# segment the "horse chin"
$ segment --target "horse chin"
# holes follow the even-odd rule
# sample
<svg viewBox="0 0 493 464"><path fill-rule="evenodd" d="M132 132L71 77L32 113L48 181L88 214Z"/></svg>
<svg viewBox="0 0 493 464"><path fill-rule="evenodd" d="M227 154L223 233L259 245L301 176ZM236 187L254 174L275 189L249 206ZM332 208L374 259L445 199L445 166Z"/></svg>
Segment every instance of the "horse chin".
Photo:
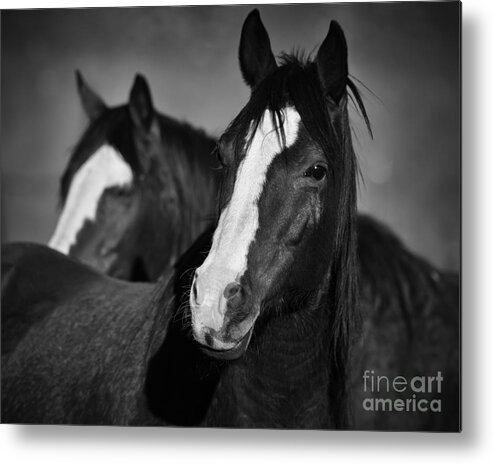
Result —
<svg viewBox="0 0 493 464"><path fill-rule="evenodd" d="M248 331L232 348L224 349L215 349L202 344L200 344L200 348L203 353L212 358L220 360L227 361L234 360L240 358L246 351L249 345L253 330L253 325Z"/></svg>

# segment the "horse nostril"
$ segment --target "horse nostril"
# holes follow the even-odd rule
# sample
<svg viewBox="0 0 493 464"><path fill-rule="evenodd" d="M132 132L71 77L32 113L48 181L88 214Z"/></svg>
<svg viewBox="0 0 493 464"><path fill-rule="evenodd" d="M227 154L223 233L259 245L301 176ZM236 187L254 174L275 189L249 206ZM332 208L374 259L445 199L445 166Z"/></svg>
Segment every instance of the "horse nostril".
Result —
<svg viewBox="0 0 493 464"><path fill-rule="evenodd" d="M223 295L227 302L227 306L229 309L237 311L244 306L246 297L245 289L238 283L234 282L227 285L223 293Z"/></svg>
<svg viewBox="0 0 493 464"><path fill-rule="evenodd" d="M196 282L194 279L192 286L192 290L193 300L196 305L197 302L197 289Z"/></svg>
<svg viewBox="0 0 493 464"><path fill-rule="evenodd" d="M232 298L239 293L242 289L241 285L239 283L233 282L227 285L223 293L224 297L228 300Z"/></svg>

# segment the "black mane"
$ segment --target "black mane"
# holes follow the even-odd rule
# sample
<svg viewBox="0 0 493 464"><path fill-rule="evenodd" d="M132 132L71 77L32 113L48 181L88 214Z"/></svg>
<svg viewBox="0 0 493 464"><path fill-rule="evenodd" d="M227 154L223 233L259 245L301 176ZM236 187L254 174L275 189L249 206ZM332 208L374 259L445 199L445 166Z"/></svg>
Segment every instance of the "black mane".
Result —
<svg viewBox="0 0 493 464"><path fill-rule="evenodd" d="M327 100L322 91L316 69L316 63L312 61L301 52L280 55L280 66L262 82L260 86L253 91L249 102L232 122L227 129L236 132L248 132L253 135L261 122L265 111L269 110L274 125L277 129L279 138L284 142L284 136L282 128L283 117L282 110L289 105L293 105L299 113L304 124L311 136L322 148L330 163L341 161L333 156L344 155L337 144L343 137L338 137L330 120L326 104ZM347 83L348 96L362 116L371 135L371 125L360 93L355 83L348 76ZM244 148L240 142L235 147L237 154Z"/></svg>
<svg viewBox="0 0 493 464"><path fill-rule="evenodd" d="M60 202L63 207L72 179L77 171L99 147L106 143L118 150L130 167L135 177L141 176L143 171L133 139L133 129L128 105L122 105L105 111L102 115L90 124L83 134L73 151L61 179L60 186ZM193 156L198 153L210 154L216 142L200 129L196 129L187 123L178 121L157 112L156 117L159 123L161 138L167 148L178 150L186 156L190 157L189 162L200 162L202 157Z"/></svg>

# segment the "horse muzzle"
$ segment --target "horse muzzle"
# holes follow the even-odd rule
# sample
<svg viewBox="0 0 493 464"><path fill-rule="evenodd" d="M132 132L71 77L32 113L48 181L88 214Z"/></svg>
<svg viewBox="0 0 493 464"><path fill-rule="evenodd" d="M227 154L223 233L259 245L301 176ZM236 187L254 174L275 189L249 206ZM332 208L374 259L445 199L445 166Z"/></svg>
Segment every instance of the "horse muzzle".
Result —
<svg viewBox="0 0 493 464"><path fill-rule="evenodd" d="M253 305L247 289L236 280L226 285L209 286L207 292L198 285L196 278L192 285L190 304L192 319L193 336L206 353L216 358L227 359L234 359L240 357L245 351L248 346L255 321L258 313L255 309L256 305Z"/></svg>

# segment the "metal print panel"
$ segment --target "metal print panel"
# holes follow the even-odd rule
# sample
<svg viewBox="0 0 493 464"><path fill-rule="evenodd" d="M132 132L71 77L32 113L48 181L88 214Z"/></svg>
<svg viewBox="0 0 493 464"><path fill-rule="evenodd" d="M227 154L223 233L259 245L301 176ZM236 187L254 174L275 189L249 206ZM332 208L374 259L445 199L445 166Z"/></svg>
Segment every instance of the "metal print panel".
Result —
<svg viewBox="0 0 493 464"><path fill-rule="evenodd" d="M304 429L460 431L460 6L459 2L369 3L339 4L77 9L2 12L2 409L2 423L171 426Z"/></svg>

